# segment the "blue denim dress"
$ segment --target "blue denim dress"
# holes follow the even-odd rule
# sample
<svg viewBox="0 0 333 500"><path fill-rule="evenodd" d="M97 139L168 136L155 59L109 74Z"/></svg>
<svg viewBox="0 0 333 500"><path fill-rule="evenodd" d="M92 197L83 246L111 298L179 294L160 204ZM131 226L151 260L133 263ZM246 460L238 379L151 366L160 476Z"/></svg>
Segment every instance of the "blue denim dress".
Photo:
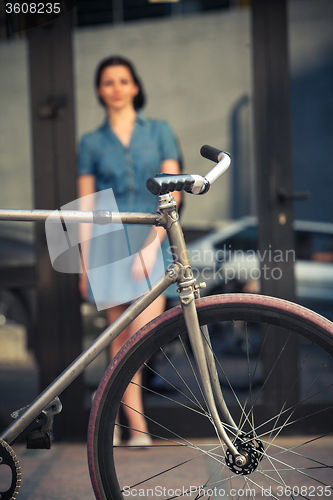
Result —
<svg viewBox="0 0 333 500"><path fill-rule="evenodd" d="M78 159L78 175L94 175L96 180L96 188L101 195L94 209L101 209L124 212L155 212L157 207L157 198L146 189L146 179L160 172L161 162L168 159L181 160L177 141L168 122L150 119L138 112L129 147L125 147L116 136L107 120L95 131L82 136ZM97 304L99 310L110 306L130 302L146 290L148 286L160 276L172 261L167 239L163 241L162 248L153 272L148 281L138 282L134 281L131 275L131 268L135 255L143 246L151 228L146 226L123 226L119 224L110 226L94 226L90 249L90 258L88 268L88 275L90 286L89 300Z"/></svg>

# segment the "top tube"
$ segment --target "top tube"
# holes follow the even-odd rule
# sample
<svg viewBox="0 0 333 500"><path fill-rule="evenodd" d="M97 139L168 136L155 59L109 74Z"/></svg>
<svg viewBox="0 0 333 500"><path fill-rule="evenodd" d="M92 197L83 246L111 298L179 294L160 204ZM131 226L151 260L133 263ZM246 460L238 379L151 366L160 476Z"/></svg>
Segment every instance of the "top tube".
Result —
<svg viewBox="0 0 333 500"><path fill-rule="evenodd" d="M0 221L18 221L41 222L48 220L48 222L55 222L59 223L59 216L64 222L71 223L93 223L99 225L121 223L126 224L149 225L162 225L163 221L163 217L160 213L120 212L112 212L104 210L90 211L62 210L42 210L34 209L30 210L10 209L0 209Z"/></svg>

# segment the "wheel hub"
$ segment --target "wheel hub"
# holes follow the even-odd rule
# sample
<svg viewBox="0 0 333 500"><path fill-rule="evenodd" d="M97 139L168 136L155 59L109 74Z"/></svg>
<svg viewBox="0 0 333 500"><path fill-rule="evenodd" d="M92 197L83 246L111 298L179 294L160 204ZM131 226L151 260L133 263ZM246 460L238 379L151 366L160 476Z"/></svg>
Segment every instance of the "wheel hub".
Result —
<svg viewBox="0 0 333 500"><path fill-rule="evenodd" d="M228 448L226 452L225 458L227 466L236 474L240 474L247 475L254 471L258 466L264 455L264 448L261 441L257 438L254 437L252 433L244 434L236 438L233 443L237 449L239 454L235 457L231 453Z"/></svg>

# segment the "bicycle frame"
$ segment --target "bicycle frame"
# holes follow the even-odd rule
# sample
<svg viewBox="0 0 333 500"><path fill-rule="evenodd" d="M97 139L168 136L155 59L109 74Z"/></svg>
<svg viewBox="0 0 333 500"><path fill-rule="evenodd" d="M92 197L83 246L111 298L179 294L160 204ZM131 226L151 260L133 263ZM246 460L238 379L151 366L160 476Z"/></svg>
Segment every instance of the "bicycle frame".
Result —
<svg viewBox="0 0 333 500"><path fill-rule="evenodd" d="M161 278L156 281L152 286L127 308L125 312L96 339L63 373L59 375L53 383L39 395L31 405L2 432L0 438L11 444L29 424L59 396L84 370L130 323L173 283L178 282L180 300L188 333L201 380L203 384L205 398L216 428L235 459L236 463L240 466L243 459L231 441L221 421L216 407L215 399L228 424L237 435L240 433L228 410L223 397L218 379L214 358L211 352L209 335L207 327L200 329L195 304L195 298L199 298L199 291L200 285L196 284L188 258L185 241L181 227L175 201L170 193L159 196L158 209L157 213L116 213L101 211L93 212L71 211L60 211L61 215L69 222L93 222L97 224L109 224L116 218L118 223L120 217L122 224L137 224L163 226L166 230L173 257L173 263ZM51 220L54 214L54 220L59 221L59 211L33 210L0 210L0 220L31 221L40 221Z"/></svg>

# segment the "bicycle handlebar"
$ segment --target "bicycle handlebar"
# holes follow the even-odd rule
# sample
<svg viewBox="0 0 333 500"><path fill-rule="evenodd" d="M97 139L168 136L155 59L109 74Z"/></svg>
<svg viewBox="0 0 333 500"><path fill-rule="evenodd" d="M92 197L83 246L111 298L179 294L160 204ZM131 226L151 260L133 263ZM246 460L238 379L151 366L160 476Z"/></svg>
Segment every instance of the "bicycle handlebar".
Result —
<svg viewBox="0 0 333 500"><path fill-rule="evenodd" d="M195 175L183 174L179 175L165 174L158 174L154 177L148 179L146 185L149 191L156 195L161 195L175 191L185 191L194 194L205 194L209 189L211 184L223 173L227 170L230 165L231 161L229 154L211 146L206 145L201 148L200 152L202 156L213 161L218 162L216 166L203 177L199 175Z"/></svg>
<svg viewBox="0 0 333 500"><path fill-rule="evenodd" d="M165 194L169 192L178 191L182 191L191 192L192 187L195 181L192 175L184 174L177 175L167 174L157 174L157 175L147 180L146 185L149 191L156 195L161 195Z"/></svg>
<svg viewBox="0 0 333 500"><path fill-rule="evenodd" d="M225 153L219 149L216 148L208 145L205 145L201 147L200 153L204 158L208 159L217 163L221 161L222 157Z"/></svg>
<svg viewBox="0 0 333 500"><path fill-rule="evenodd" d="M228 169L231 163L231 158L229 154L225 152L210 146L206 145L201 148L200 152L203 157L212 161L216 162L217 164L213 169L206 174L205 179L211 184L221 175Z"/></svg>

